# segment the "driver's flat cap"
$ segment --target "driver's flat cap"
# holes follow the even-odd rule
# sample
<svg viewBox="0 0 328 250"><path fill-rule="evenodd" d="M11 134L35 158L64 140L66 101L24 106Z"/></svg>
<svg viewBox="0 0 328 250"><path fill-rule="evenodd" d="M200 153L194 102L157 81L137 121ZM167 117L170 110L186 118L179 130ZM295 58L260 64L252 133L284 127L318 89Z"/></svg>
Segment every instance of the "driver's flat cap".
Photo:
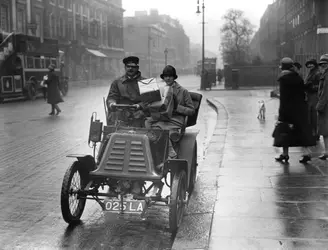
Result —
<svg viewBox="0 0 328 250"><path fill-rule="evenodd" d="M131 56L127 57L123 59L123 63L126 65L130 65L137 66L139 65L139 58L135 56Z"/></svg>

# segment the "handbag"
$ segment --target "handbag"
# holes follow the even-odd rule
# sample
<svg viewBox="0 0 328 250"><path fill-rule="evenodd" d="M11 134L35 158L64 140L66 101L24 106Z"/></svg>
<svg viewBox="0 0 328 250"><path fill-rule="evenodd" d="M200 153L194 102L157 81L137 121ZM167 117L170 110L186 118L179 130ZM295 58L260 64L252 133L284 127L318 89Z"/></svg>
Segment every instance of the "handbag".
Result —
<svg viewBox="0 0 328 250"><path fill-rule="evenodd" d="M287 147L293 144L292 140L293 140L294 125L286 122L278 121L277 122L275 125L274 132L273 130L272 136L274 139L274 146Z"/></svg>

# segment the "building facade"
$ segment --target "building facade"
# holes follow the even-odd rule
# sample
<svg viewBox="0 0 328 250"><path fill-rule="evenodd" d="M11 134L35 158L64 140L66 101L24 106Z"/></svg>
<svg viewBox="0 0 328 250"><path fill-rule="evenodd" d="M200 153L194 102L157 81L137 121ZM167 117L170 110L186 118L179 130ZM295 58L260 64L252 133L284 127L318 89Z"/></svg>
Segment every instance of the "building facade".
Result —
<svg viewBox="0 0 328 250"><path fill-rule="evenodd" d="M126 21L124 31L124 43L126 54L126 56L134 55L139 57L140 61L139 63L140 67L140 71L146 76L151 77L158 75L160 71L164 68L165 64L165 60L164 51L166 47L166 32L162 28L157 25L139 26L132 23L126 23L129 21Z"/></svg>
<svg viewBox="0 0 328 250"><path fill-rule="evenodd" d="M274 43L276 44L275 48L277 61L284 56L288 56L301 63L304 65L305 61L311 58L319 58L321 54L327 53L328 49L328 17L326 13L328 12L328 1L322 0L277 0L270 5L269 5L261 20L261 25L259 30L261 53L262 59L267 60L271 60L274 53L266 54L262 52L266 50L274 51ZM263 48L267 49L262 49L263 44L266 44Z"/></svg>
<svg viewBox="0 0 328 250"><path fill-rule="evenodd" d="M65 66L65 74L74 80L88 80L112 76L117 76L122 73L123 68L121 61L124 56L123 41L123 12L121 0L11 0L1 0L0 7L0 31L5 32L17 32L39 37L41 41L45 38L52 38L58 40L60 49L61 59Z"/></svg>
<svg viewBox="0 0 328 250"><path fill-rule="evenodd" d="M181 24L176 20L167 15L159 15L158 10L151 10L149 14L145 11L137 11L134 16L124 18L124 35L125 43L124 47L126 54L137 54L142 58L141 63L141 67L145 69L144 73L153 76L158 75L162 70L165 65L165 61L169 64L175 66L178 72L182 73L185 69L190 68L190 41ZM141 50L140 46L144 47Z"/></svg>

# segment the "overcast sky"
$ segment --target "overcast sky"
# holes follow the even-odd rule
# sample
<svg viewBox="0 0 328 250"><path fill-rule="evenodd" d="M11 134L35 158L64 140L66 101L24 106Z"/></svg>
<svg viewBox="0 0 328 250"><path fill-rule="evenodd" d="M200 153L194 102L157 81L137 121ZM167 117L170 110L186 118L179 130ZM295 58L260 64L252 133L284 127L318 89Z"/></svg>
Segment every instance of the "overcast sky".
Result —
<svg viewBox="0 0 328 250"><path fill-rule="evenodd" d="M218 54L219 41L220 43L219 36L220 38L219 30L222 23L222 17L227 10L231 8L239 9L244 11L246 16L252 23L258 27L260 19L264 12L268 4L272 3L274 0L205 0L205 22L207 22L205 31L206 35L206 40L205 42L206 48ZM136 10L148 10L152 8L158 9L160 14L167 14L175 18L179 19L181 23L184 27L187 34L193 43L201 43L201 16L196 16L197 4L197 0L122 0L125 11L125 16L133 16ZM200 4L203 2L200 0Z"/></svg>

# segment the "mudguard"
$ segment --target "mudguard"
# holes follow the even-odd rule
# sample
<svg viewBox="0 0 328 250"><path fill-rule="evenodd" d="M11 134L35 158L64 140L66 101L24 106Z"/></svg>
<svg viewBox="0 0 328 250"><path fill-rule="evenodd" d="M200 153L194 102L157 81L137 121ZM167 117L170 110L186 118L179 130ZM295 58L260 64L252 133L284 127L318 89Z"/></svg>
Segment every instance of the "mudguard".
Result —
<svg viewBox="0 0 328 250"><path fill-rule="evenodd" d="M179 159L188 161L187 162L187 170L186 170L188 182L188 188L189 186L190 176L192 160L193 154L190 152L194 152L194 148L196 145L196 138L198 134L198 132L196 132L186 131L186 132L182 138L179 145L178 158Z"/></svg>
<svg viewBox="0 0 328 250"><path fill-rule="evenodd" d="M82 165L84 170L86 170L88 172L92 171L96 169L96 163L94 157L90 155L76 154L71 154L66 156L66 157L71 158L76 158Z"/></svg>

